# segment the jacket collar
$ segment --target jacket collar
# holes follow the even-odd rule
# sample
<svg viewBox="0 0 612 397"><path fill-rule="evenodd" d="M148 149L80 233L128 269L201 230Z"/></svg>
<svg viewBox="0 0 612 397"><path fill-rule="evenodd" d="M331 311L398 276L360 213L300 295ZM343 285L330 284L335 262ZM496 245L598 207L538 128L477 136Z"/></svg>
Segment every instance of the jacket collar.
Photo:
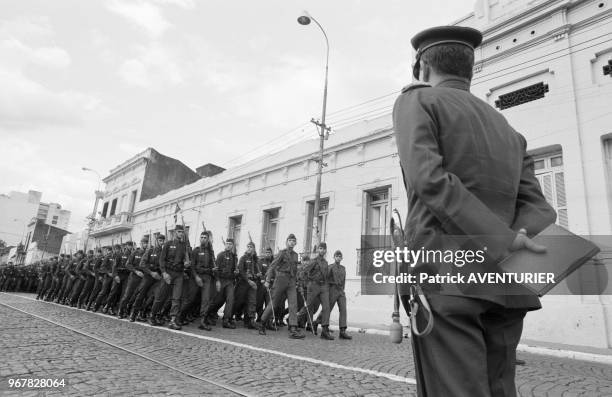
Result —
<svg viewBox="0 0 612 397"><path fill-rule="evenodd" d="M452 77L441 81L436 87L441 87L458 89L462 90L467 91L469 92L470 86L470 82L469 80L458 77Z"/></svg>

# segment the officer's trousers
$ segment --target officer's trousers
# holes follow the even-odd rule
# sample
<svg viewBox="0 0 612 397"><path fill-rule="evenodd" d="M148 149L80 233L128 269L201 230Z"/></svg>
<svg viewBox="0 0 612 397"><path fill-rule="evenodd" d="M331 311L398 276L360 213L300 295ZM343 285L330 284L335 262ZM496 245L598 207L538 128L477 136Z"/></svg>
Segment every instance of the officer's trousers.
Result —
<svg viewBox="0 0 612 397"><path fill-rule="evenodd" d="M88 275L87 275L83 285L83 287L80 294L78 298L77 304L82 305L82 304L86 304L88 299L92 292L96 278L94 276Z"/></svg>
<svg viewBox="0 0 612 397"><path fill-rule="evenodd" d="M95 302L95 306L98 307L102 305L106 305L108 302L109 293L113 282L114 282L112 275L105 274L101 283L100 290L98 294Z"/></svg>
<svg viewBox="0 0 612 397"><path fill-rule="evenodd" d="M289 317L288 322L290 326L297 326L297 302L296 279L285 273L277 273L274 284L272 299L272 305L267 306L262 316L262 322L267 321L272 315L272 308L284 307L284 298L287 297L289 308Z"/></svg>
<svg viewBox="0 0 612 397"><path fill-rule="evenodd" d="M412 337L417 380L417 391L419 396L445 396L468 397L516 396L515 377L515 367L516 349L522 333L523 321L526 311L522 309L507 309L498 304L483 300L456 296L430 294L428 298L434 318L434 327L430 334L423 337ZM417 319L420 329L425 328L426 318L420 310Z"/></svg>

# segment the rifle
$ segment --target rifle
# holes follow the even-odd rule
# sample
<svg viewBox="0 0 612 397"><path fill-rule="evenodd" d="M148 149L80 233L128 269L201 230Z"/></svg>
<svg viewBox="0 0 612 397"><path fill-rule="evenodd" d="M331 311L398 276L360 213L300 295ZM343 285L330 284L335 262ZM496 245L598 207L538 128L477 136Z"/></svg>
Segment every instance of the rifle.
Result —
<svg viewBox="0 0 612 397"><path fill-rule="evenodd" d="M403 328L400 322L399 305L399 290L397 284L394 285L394 306L392 316L392 323L390 327L389 334L392 343L401 343L403 338ZM394 247L399 247L404 245L404 232L401 226L401 218L398 211L394 208L390 223L390 231ZM395 265L394 270L396 275L399 273L397 260L395 260ZM399 222L395 219L395 215L399 218Z"/></svg>

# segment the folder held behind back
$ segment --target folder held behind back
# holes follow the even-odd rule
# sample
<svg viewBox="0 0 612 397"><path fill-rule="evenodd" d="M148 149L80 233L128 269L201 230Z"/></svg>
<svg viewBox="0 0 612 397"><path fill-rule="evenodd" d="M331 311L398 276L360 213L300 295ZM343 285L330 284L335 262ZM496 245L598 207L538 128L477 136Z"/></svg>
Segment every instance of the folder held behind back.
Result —
<svg viewBox="0 0 612 397"><path fill-rule="evenodd" d="M535 253L524 249L516 251L499 263L501 270L507 273L553 273L555 282L542 284L536 283L528 283L522 284L541 297L600 251L598 247L590 241L576 235L556 224L552 224L534 237L533 241L546 247L546 253Z"/></svg>

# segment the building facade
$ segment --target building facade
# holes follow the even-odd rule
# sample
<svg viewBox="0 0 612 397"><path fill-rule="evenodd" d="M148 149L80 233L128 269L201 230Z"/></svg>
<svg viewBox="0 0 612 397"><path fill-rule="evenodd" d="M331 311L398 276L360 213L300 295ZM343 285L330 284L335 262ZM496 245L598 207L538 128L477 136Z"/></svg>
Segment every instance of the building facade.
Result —
<svg viewBox="0 0 612 397"><path fill-rule="evenodd" d="M44 203L40 202L37 214L37 218L43 220L47 224L63 229L67 229L70 221L71 212L62 208L60 204L54 203Z"/></svg>

